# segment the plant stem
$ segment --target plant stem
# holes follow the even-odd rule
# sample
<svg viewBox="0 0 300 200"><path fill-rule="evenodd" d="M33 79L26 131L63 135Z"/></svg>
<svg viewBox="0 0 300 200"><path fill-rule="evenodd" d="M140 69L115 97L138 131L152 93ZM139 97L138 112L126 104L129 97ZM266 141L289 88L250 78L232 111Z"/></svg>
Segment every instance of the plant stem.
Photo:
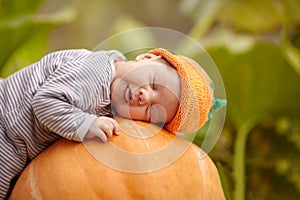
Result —
<svg viewBox="0 0 300 200"><path fill-rule="evenodd" d="M220 175L221 182L225 197L226 200L230 200L232 199L230 195L228 184L228 182L226 178L224 170L222 164L220 162L216 162L217 167Z"/></svg>
<svg viewBox="0 0 300 200"><path fill-rule="evenodd" d="M248 120L243 124L239 127L236 138L234 148L234 149L233 172L235 180L235 187L233 197L234 200L244 200L245 198L246 181L245 176L246 162L245 164L246 148L247 138L249 133L253 127L257 124L257 118L253 118Z"/></svg>
<svg viewBox="0 0 300 200"><path fill-rule="evenodd" d="M223 0L215 0L211 1L207 1L201 2L201 6L202 8L197 17L198 20L197 21L192 30L190 31L189 36L197 41L199 41L206 32L211 28L214 21L215 21L216 17L219 13L219 9L220 9L223 2L221 1Z"/></svg>

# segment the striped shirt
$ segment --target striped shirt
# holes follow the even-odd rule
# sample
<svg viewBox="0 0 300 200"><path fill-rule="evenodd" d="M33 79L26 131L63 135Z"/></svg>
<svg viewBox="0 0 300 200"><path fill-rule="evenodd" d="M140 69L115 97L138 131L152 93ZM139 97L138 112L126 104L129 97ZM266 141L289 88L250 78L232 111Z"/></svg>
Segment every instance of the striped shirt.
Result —
<svg viewBox="0 0 300 200"><path fill-rule="evenodd" d="M113 61L126 59L119 51L103 51L93 52L82 49L80 50L64 50L48 54L39 61L13 74L7 78L0 81L0 125L9 139L8 141L0 141L2 150L5 149L5 142L11 142L18 150L19 156L33 158L48 146L59 138L62 137L72 140L80 140L86 133L91 124L98 116L107 114L106 108L110 105L110 85L114 75L114 66ZM4 155L9 156L6 151Z"/></svg>

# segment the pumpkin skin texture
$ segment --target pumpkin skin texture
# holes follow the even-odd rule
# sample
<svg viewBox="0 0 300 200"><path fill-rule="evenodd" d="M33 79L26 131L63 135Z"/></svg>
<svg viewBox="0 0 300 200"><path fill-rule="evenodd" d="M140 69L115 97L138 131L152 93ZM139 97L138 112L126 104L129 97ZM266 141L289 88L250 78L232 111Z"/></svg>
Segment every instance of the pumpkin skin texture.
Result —
<svg viewBox="0 0 300 200"><path fill-rule="evenodd" d="M161 199L165 200L184 199L211 200L225 199L222 188L218 172L214 164L207 154L204 158L199 159L200 148L193 144L160 128L155 125L142 122L135 122L130 120L118 119L119 124L130 125L127 131L121 131L119 136L113 136L108 143L102 143L92 140L82 143L60 139L37 156L24 170L18 180L14 188L10 198L11 200L20 199L45 199L49 200L66 199L100 199L109 200L113 199L120 200L151 199L156 200ZM157 152L173 141L176 141L174 146L170 147L170 151L181 148L185 150L178 156L167 164L151 169L147 169L138 173L120 170L115 167L110 167L107 163L99 161L89 150L89 145L96 148L96 151L110 152L111 145L114 145L121 149L138 154L145 154L153 152ZM157 130L155 134L150 137L134 137L131 133L127 135L128 130L134 132L137 131L140 136L142 134L147 135L149 129ZM128 158L116 155L119 167L128 165ZM137 165L141 164L139 159L129 161L132 165L130 169L139 169ZM152 165L151 159L146 164L147 160L141 161L145 166ZM114 151L112 151L110 157L114 157Z"/></svg>

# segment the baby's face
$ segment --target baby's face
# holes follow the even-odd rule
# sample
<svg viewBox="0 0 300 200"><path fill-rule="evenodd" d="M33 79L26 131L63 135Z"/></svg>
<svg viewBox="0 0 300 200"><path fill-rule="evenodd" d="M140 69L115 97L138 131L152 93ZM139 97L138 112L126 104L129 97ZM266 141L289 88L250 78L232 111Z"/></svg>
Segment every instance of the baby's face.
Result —
<svg viewBox="0 0 300 200"><path fill-rule="evenodd" d="M131 119L146 121L157 123L161 122L166 123L170 122L176 114L179 105L180 87L180 80L177 71L165 62L158 56L151 54L143 54L138 56L135 61L121 62L117 63L118 67L116 67L116 76L111 85L111 99L113 107L120 116Z"/></svg>

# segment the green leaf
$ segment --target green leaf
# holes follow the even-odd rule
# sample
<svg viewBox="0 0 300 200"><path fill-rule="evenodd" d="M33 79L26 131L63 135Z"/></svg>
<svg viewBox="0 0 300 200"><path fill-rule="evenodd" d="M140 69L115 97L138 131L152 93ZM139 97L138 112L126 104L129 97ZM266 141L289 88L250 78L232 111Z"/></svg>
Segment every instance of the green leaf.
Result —
<svg viewBox="0 0 300 200"><path fill-rule="evenodd" d="M245 180L245 162L247 138L250 132L259 122L264 115L283 115L300 117L300 92L299 88L300 82L300 78L282 56L281 48L273 44L265 42L256 42L250 50L237 53L230 50L225 46L215 46L207 49L219 68L223 77L228 103L227 109L229 117L234 124L237 130L237 134L234 147L234 153L233 172L235 176L235 184L234 199L245 199L246 178ZM227 42L235 42L233 40Z"/></svg>
<svg viewBox="0 0 300 200"><path fill-rule="evenodd" d="M281 17L280 13L276 7L276 4L271 0L263 0L265 1L257 0L252 0L250 1L226 1L222 10L220 13L219 20L221 23L234 28L239 31L245 31L253 33L259 33L268 31L273 29L279 25L281 21Z"/></svg>
<svg viewBox="0 0 300 200"><path fill-rule="evenodd" d="M244 53L252 49L256 41L255 37L252 36L248 34L239 34L235 33L232 29L226 28L217 28L213 30L212 30L209 35L205 36L201 41L201 44L206 47L207 46L208 48L217 47L223 46L224 47L233 54L239 54Z"/></svg>
<svg viewBox="0 0 300 200"><path fill-rule="evenodd" d="M299 88L300 82L300 78L282 56L280 48L270 43L262 42L256 42L250 51L239 54L235 54L222 46L207 49L219 68L223 77L227 93L228 103L228 113L230 117L236 125L237 128L250 118L258 116L262 116L268 113L282 115L300 116L300 92Z"/></svg>
<svg viewBox="0 0 300 200"><path fill-rule="evenodd" d="M19 18L15 19L8 19L0 21L0 56L0 72L5 66L7 62L11 59L10 57L14 54L16 58L15 52L25 44L27 44L30 39L36 37L36 41L41 41L41 39L37 39L43 35L44 39L46 39L50 30L54 27L62 23L68 22L74 18L75 14L74 10L68 10L66 9L52 14L44 15L35 15L35 14L23 16ZM35 44L38 45L31 49L27 49L28 53L27 55L30 55L30 51L36 52L36 48L40 45ZM1 76L7 76L9 71L11 72L15 70L11 69L6 69L7 72L3 73L0 73ZM44 53L45 45L40 44L44 47L40 51ZM22 65L23 66L27 64L27 62ZM43 40L42 43L46 43Z"/></svg>
<svg viewBox="0 0 300 200"><path fill-rule="evenodd" d="M282 49L283 55L287 62L293 67L296 72L300 75L300 50L293 45L293 44L288 41L287 41L282 45Z"/></svg>
<svg viewBox="0 0 300 200"><path fill-rule="evenodd" d="M21 46L20 46L14 51L10 54L9 58L3 67L3 68L0 74L1 77L6 77L20 69L38 60L42 57L45 52L46 47L48 39L47 34L48 36L48 31L41 31L28 38L23 42Z"/></svg>
<svg viewBox="0 0 300 200"><path fill-rule="evenodd" d="M0 8L0 19L14 18L18 18L27 14L35 12L44 0L2 0Z"/></svg>

